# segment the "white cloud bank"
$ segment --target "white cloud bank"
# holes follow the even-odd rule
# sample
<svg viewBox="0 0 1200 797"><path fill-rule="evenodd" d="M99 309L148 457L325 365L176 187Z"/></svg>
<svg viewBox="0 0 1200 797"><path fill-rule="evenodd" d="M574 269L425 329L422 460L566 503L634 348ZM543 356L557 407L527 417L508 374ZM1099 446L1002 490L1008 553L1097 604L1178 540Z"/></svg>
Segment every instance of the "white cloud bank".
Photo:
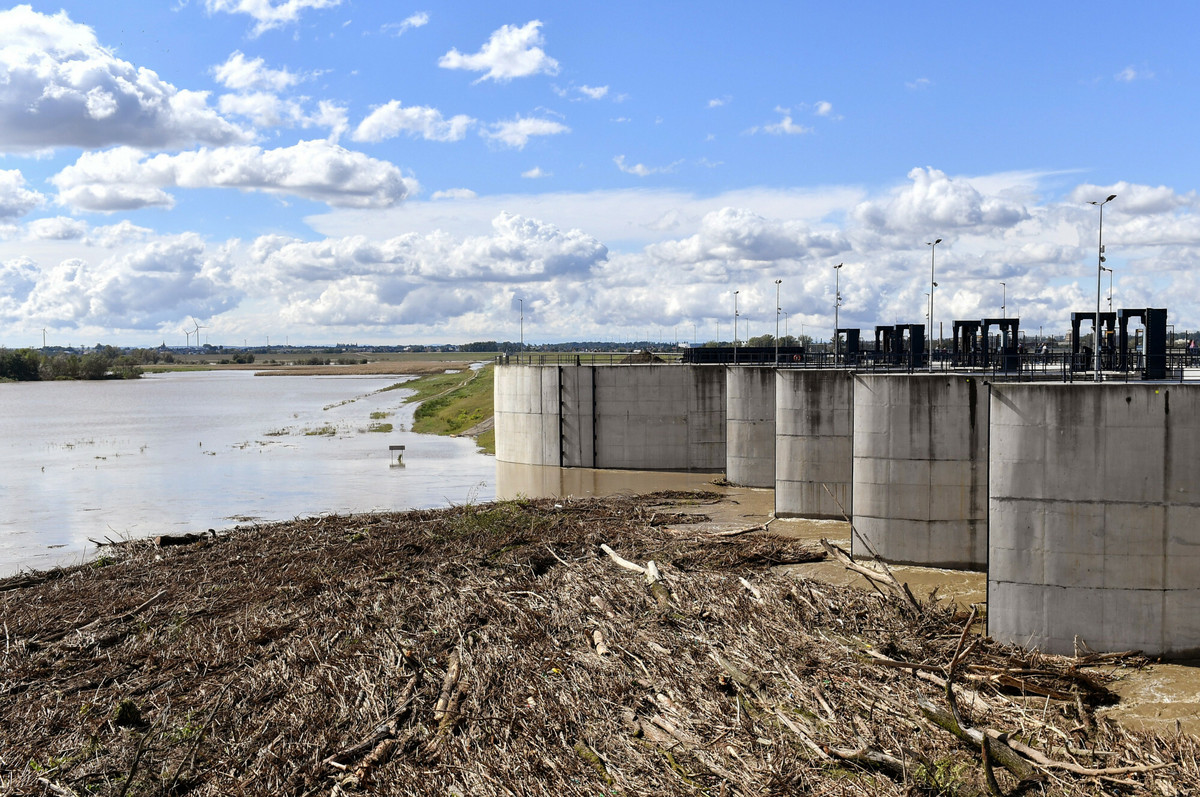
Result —
<svg viewBox="0 0 1200 797"><path fill-rule="evenodd" d="M247 142L251 135L224 119L207 104L208 92L180 90L159 78L154 71L133 66L99 44L91 27L73 22L64 11L53 15L40 14L26 4L0 12L0 143L0 152L27 152L59 147L99 148L118 144L150 148L184 147L199 144L220 145Z"/></svg>
<svg viewBox="0 0 1200 797"><path fill-rule="evenodd" d="M277 2L270 0L205 0L205 7L209 13L220 12L232 14L238 13L247 15L256 21L252 35L257 36L267 31L297 22L304 11L329 8L340 5L341 0L284 0Z"/></svg>
<svg viewBox="0 0 1200 797"><path fill-rule="evenodd" d="M303 141L293 146L270 150L247 146L197 150L173 155L162 154L150 157L129 146L85 154L50 180L59 190L58 203L80 210L107 212L154 206L171 207L175 201L166 188L228 188L302 197L337 207L370 208L390 207L416 191L417 181L404 176L396 166L324 141Z"/></svg>
<svg viewBox="0 0 1200 797"><path fill-rule="evenodd" d="M456 115L447 120L436 108L424 106L403 106L397 99L376 108L360 123L351 136L354 141L377 142L396 137L402 133L432 141L449 142L462 140L476 121L467 115Z"/></svg>

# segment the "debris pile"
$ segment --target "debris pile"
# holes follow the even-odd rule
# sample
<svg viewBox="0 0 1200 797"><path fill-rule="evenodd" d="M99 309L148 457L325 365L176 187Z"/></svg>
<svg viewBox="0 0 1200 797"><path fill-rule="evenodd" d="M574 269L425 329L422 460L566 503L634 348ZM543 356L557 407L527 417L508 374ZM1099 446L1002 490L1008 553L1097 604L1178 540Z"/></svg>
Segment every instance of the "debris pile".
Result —
<svg viewBox="0 0 1200 797"><path fill-rule="evenodd" d="M0 679L0 795L366 794L459 795L1078 794L1187 794L1200 787L1196 738L1131 732L1092 711L1115 698L1105 685L1110 670L1140 663L1136 657L1043 658L981 638L974 614L891 591L832 587L798 579L776 565L818 559L825 553L767 533L716 536L693 524L713 493L674 493L634 498L505 502L408 513L316 518L237 529L187 545L122 544L87 566L0 581L4 636Z"/></svg>

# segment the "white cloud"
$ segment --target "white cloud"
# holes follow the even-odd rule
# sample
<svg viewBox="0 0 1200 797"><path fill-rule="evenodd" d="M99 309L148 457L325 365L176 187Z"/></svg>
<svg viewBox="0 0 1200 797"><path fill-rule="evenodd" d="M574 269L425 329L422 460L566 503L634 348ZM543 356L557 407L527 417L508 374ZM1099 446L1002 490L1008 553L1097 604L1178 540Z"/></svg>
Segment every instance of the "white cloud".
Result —
<svg viewBox="0 0 1200 797"><path fill-rule="evenodd" d="M209 248L199 236L189 233L153 241L95 262L72 257L44 267L32 261L17 265L16 279L27 285L32 279L33 287L17 294L17 301L8 304L0 303L0 316L14 314L35 324L62 327L94 326L130 330L156 330L164 323L192 314L203 318L234 307L240 300L240 292L230 281L228 247ZM7 265L0 269L0 283L4 282Z"/></svg>
<svg viewBox="0 0 1200 797"><path fill-rule="evenodd" d="M429 12L418 12L411 15L399 23L388 23L383 26L382 30L398 37L402 35L409 30L421 27L429 23L430 17Z"/></svg>
<svg viewBox="0 0 1200 797"><path fill-rule="evenodd" d="M244 91L248 89L264 89L277 92L288 88L299 83L301 77L285 69L277 70L266 68L264 58L247 59L241 51L234 51L223 64L213 67L212 72L216 80L225 87L237 91Z"/></svg>
<svg viewBox="0 0 1200 797"><path fill-rule="evenodd" d="M85 154L51 179L59 191L59 203L80 209L105 212L157 205L170 207L174 201L165 188L231 188L297 196L339 207L389 207L417 190L417 184L393 165L324 141L304 141L292 146L268 151L257 147L231 147L146 157L134 149L122 148Z"/></svg>
<svg viewBox="0 0 1200 797"><path fill-rule="evenodd" d="M99 44L91 27L75 23L62 11L52 16L36 12L25 4L0 13L0 151L21 152L60 147L96 148L122 144L150 148L189 146L197 143L222 145L247 141L250 135L219 116L207 103L208 92L183 91L160 79L154 71L137 67L114 56L111 50Z"/></svg>
<svg viewBox="0 0 1200 797"><path fill-rule="evenodd" d="M431 196L431 200L437 200L450 199L454 200L473 199L477 196L476 192L465 188L453 188L434 192Z"/></svg>
<svg viewBox="0 0 1200 797"><path fill-rule="evenodd" d="M84 238L88 229L87 224L83 221L66 217L58 216L58 217L38 219L30 222L26 225L26 232L28 237L35 240L76 240Z"/></svg>
<svg viewBox="0 0 1200 797"><path fill-rule="evenodd" d="M628 165L626 161L626 156L622 154L614 157L613 161L617 166L620 171L640 177L644 177L655 174L668 173L674 172L678 166L682 163L682 159L666 166L658 167L648 167L641 163L632 165Z"/></svg>
<svg viewBox="0 0 1200 797"><path fill-rule="evenodd" d="M914 80L906 82L905 85L909 90L921 90L929 87L933 84L929 79L922 77Z"/></svg>
<svg viewBox="0 0 1200 797"><path fill-rule="evenodd" d="M397 100L393 100L376 108L361 122L352 135L354 141L378 142L395 137L402 133L432 141L450 142L462 140L476 121L470 117L460 114L446 120L438 109L425 106L413 106L405 107Z"/></svg>
<svg viewBox="0 0 1200 797"><path fill-rule="evenodd" d="M256 21L252 35L257 36L266 31L296 22L304 11L334 7L340 4L341 0L283 0L279 3L272 0L205 0L205 6L209 13L217 12L246 14Z"/></svg>
<svg viewBox="0 0 1200 797"><path fill-rule="evenodd" d="M733 100L730 95L725 95L721 97L710 99L707 104L707 108L712 108L723 107Z"/></svg>
<svg viewBox="0 0 1200 797"><path fill-rule="evenodd" d="M582 85L577 88L582 93L593 100L597 100L601 99L607 95L609 90L609 86L593 87Z"/></svg>
<svg viewBox="0 0 1200 797"><path fill-rule="evenodd" d="M536 166L526 171L521 173L521 177L527 179L539 179L552 176L552 174L541 169L541 166Z"/></svg>
<svg viewBox="0 0 1200 797"><path fill-rule="evenodd" d="M1138 80L1153 79L1155 76L1154 72L1145 68L1137 69L1132 66L1128 66L1114 76L1117 81L1124 82L1132 82Z"/></svg>
<svg viewBox="0 0 1200 797"><path fill-rule="evenodd" d="M915 168L908 173L910 185L896 191L886 200L873 200L862 203L853 211L856 219L867 227L881 231L909 231L923 235L937 234L950 229L968 227L987 227L999 230L1012 227L1028 217L1028 211L1021 204L993 196L983 196L968 180L954 179L933 168Z"/></svg>
<svg viewBox="0 0 1200 797"><path fill-rule="evenodd" d="M485 72L476 82L490 79L502 82L541 73L553 75L559 72L559 63L540 48L544 41L540 31L542 21L534 20L521 27L505 25L494 32L489 39L477 53L466 55L453 48L439 59L438 65L443 68Z"/></svg>
<svg viewBox="0 0 1200 797"><path fill-rule="evenodd" d="M833 108L831 103L827 101L819 101L814 108L814 113L818 116L826 117L831 116L833 112Z"/></svg>
<svg viewBox="0 0 1200 797"><path fill-rule="evenodd" d="M24 177L19 170L0 170L0 220L20 216L41 205L44 201L44 196L40 193L27 188Z"/></svg>
<svg viewBox="0 0 1200 797"><path fill-rule="evenodd" d="M764 133L775 135L797 135L811 133L812 129L794 121L790 113L784 112L783 118L778 122L750 128L747 132L751 134ZM784 109L776 109L782 112Z"/></svg>
<svg viewBox="0 0 1200 797"><path fill-rule="evenodd" d="M516 149L523 149L531 137L538 136L556 135L570 132L570 128L558 122L542 118L526 118L518 117L512 120L494 123L481 133L488 139Z"/></svg>

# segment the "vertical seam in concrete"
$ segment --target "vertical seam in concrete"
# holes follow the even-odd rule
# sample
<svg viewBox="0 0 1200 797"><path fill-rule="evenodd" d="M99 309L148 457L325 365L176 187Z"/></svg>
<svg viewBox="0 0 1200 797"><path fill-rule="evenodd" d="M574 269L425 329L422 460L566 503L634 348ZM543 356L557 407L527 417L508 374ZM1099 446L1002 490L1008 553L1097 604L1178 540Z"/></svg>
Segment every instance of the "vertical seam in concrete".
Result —
<svg viewBox="0 0 1200 797"><path fill-rule="evenodd" d="M990 604L991 563L992 559L990 541L990 534L992 507L990 500L990 469L992 448L991 443L992 393L993 387L990 381L984 380L988 390L987 402L988 420L986 438L988 454L984 459L985 471L984 475L986 487L985 491L986 513L985 532L987 569L985 573L984 591L985 605L990 608L985 613L985 635L991 635L990 622L991 615Z"/></svg>

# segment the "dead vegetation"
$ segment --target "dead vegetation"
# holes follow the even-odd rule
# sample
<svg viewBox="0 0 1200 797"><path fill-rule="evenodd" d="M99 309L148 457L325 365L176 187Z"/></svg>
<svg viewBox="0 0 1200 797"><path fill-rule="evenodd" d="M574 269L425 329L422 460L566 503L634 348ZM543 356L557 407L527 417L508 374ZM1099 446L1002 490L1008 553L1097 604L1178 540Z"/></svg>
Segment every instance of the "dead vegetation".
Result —
<svg viewBox="0 0 1200 797"><path fill-rule="evenodd" d="M771 567L824 554L764 533L717 537L682 523L679 504L717 500L713 495L677 494L625 499L510 502L399 514L319 518L244 528L181 546L122 545L89 566L0 582L4 638L0 680L0 795L363 794L447 795L1104 794L1189 794L1200 785L1194 736L1136 734L1092 713L1111 699L1104 670L1137 662L1126 657L1087 661L1032 655L979 638L973 616L881 593L810 583Z"/></svg>

